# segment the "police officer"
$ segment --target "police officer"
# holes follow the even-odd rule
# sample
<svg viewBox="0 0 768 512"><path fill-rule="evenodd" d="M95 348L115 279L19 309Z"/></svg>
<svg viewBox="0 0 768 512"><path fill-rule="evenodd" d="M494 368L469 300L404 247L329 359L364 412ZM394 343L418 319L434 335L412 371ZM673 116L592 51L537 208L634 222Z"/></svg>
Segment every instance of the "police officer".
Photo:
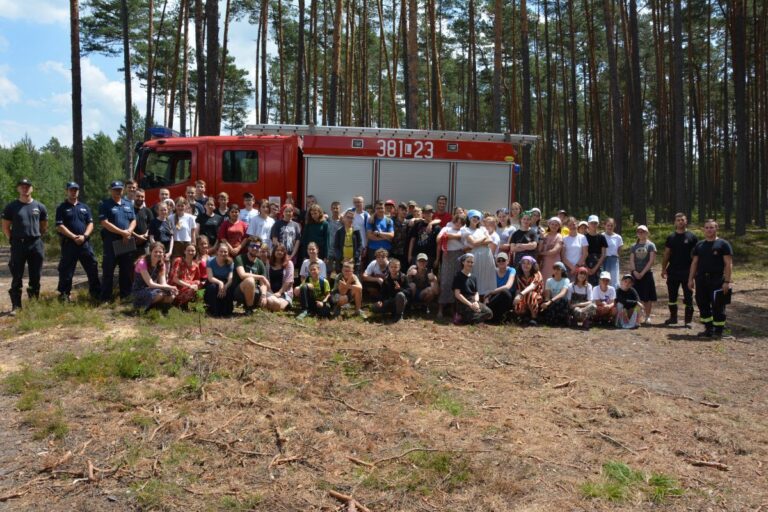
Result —
<svg viewBox="0 0 768 512"><path fill-rule="evenodd" d="M701 320L706 329L698 335L708 337L722 337L726 318L725 307L730 301L733 264L732 257L733 252L730 244L726 241L717 237L718 223L712 219L708 219L704 225L705 240L698 242L694 248L692 261L689 276L688 287L695 290L695 297L700 313Z"/></svg>
<svg viewBox="0 0 768 512"><path fill-rule="evenodd" d="M136 226L136 220L133 206L121 197L125 185L120 181L115 181L110 184L110 197L102 201L99 208L99 220L102 227L101 232L104 246L102 266L103 272L101 294L101 301L108 301L112 299L114 273L115 267L119 267L119 291L121 299L130 296L132 286L133 270L133 257L135 248L132 243L133 232ZM124 251L120 245L126 246Z"/></svg>
<svg viewBox="0 0 768 512"><path fill-rule="evenodd" d="M59 278L57 290L61 301L70 302L73 277L78 260L87 274L90 296L95 299L99 298L101 287L98 271L98 264L89 241L94 227L91 211L87 204L79 202L79 185L73 181L66 184L67 192L67 200L61 203L56 210L56 228L61 237L61 257L58 268Z"/></svg>
<svg viewBox="0 0 768 512"><path fill-rule="evenodd" d="M668 304L670 316L663 324L668 325L676 325L678 321L678 291L682 286L683 294L683 301L685 306L684 315L684 325L689 328L693 317L693 292L688 286L688 280L692 258L692 252L699 239L687 229L687 216L678 212L675 216L675 232L667 237L663 256L661 277L666 280L668 292Z"/></svg>
<svg viewBox="0 0 768 512"><path fill-rule="evenodd" d="M41 272L44 256L44 249L41 237L47 230L47 210L43 204L32 198L33 187L30 179L24 178L17 182L18 199L8 204L3 211L2 222L2 228L5 235L10 241L11 251L9 265L12 277L11 287L9 291L12 307L10 315L15 315L16 311L22 307L22 293L24 269L26 263L29 270L29 278L27 291L29 298L39 298Z"/></svg>

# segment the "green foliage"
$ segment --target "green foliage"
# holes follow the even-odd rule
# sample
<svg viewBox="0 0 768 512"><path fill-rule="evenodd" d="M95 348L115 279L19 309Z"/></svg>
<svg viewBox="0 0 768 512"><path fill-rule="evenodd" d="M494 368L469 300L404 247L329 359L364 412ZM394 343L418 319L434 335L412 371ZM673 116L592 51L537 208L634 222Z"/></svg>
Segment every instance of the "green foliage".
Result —
<svg viewBox="0 0 768 512"><path fill-rule="evenodd" d="M141 510L169 510L173 507L169 501L173 497L181 496L184 492L180 485L155 478L151 478L143 483L139 482L135 482L131 486L134 490L137 502Z"/></svg>
<svg viewBox="0 0 768 512"><path fill-rule="evenodd" d="M69 431L69 427L64 419L63 410L59 407L53 407L46 410L34 411L28 413L21 422L25 425L29 426L35 430L33 438L36 440L41 440L46 438L51 435L57 439L63 439Z"/></svg>
<svg viewBox="0 0 768 512"><path fill-rule="evenodd" d="M455 417L461 416L464 412L464 406L462 402L446 393L439 393L435 399L434 404L433 404L436 409L445 411Z"/></svg>
<svg viewBox="0 0 768 512"><path fill-rule="evenodd" d="M218 504L217 510L222 510L232 512L244 512L254 510L264 499L259 495L251 495L244 498L239 498L232 496L225 496L221 498Z"/></svg>
<svg viewBox="0 0 768 512"><path fill-rule="evenodd" d="M650 501L657 503L663 503L668 497L681 496L684 492L675 479L662 473L654 473L649 476L642 472L634 470L624 463L616 461L609 461L602 466L602 479L595 482L585 482L580 488L583 496L592 499L601 499L613 502L625 502L636 496L641 496Z"/></svg>
<svg viewBox="0 0 768 512"><path fill-rule="evenodd" d="M103 327L103 319L98 315L94 315L91 307L84 303L62 303L55 299L45 298L39 300L27 302L24 308L18 312L15 321L15 328L18 332L23 333L43 330L58 326L78 327L76 326L91 327L99 329Z"/></svg>

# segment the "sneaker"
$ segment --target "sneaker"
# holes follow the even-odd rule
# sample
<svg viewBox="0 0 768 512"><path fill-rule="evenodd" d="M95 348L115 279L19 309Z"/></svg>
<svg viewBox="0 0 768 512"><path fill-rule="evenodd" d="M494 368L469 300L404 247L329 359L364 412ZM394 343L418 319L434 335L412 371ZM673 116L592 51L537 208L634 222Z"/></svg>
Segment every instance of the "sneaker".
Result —
<svg viewBox="0 0 768 512"><path fill-rule="evenodd" d="M651 318L650 316L646 318L645 318L643 322L643 325L648 326L652 325L651 324Z"/></svg>
<svg viewBox="0 0 768 512"><path fill-rule="evenodd" d="M306 310L302 310L296 317L297 320L301 320L305 319L308 315L308 311Z"/></svg>
<svg viewBox="0 0 768 512"><path fill-rule="evenodd" d="M582 324L582 328L585 330L590 330L591 323L590 320L585 320Z"/></svg>
<svg viewBox="0 0 768 512"><path fill-rule="evenodd" d="M15 317L17 314L18 309L20 309L20 308L16 306L12 306L12 307L8 315L12 317Z"/></svg>
<svg viewBox="0 0 768 512"><path fill-rule="evenodd" d="M252 316L254 312L254 308L253 306L249 307L247 305L244 309L244 312L245 316Z"/></svg>
<svg viewBox="0 0 768 512"><path fill-rule="evenodd" d="M368 318L366 313L361 309L357 309L354 314L364 320Z"/></svg>
<svg viewBox="0 0 768 512"><path fill-rule="evenodd" d="M698 333L697 334L698 337L704 337L709 338L713 337L714 334L712 330L710 329L705 329L705 330Z"/></svg>
<svg viewBox="0 0 768 512"><path fill-rule="evenodd" d="M538 324L536 320L532 319L528 322L529 327L530 326L537 326Z"/></svg>
<svg viewBox="0 0 768 512"><path fill-rule="evenodd" d="M59 301L63 303L71 303L72 301L71 295L61 293L58 298Z"/></svg>
<svg viewBox="0 0 768 512"><path fill-rule="evenodd" d="M664 321L664 325L676 325L678 324L678 320L677 317L670 317Z"/></svg>

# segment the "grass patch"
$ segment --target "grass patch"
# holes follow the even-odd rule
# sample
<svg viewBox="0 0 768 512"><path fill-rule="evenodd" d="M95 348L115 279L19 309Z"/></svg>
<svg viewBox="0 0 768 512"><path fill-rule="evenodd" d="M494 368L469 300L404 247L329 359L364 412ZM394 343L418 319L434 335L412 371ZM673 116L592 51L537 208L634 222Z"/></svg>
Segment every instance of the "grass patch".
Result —
<svg viewBox="0 0 768 512"><path fill-rule="evenodd" d="M430 494L434 489L439 487L448 492L452 491L468 481L470 477L470 469L468 459L453 453L445 452L426 452L419 451L408 454L407 459L416 467L409 472L406 484L407 490L416 491L422 494Z"/></svg>
<svg viewBox="0 0 768 512"><path fill-rule="evenodd" d="M246 497L242 498L230 496L224 496L220 499L216 510L222 510L230 512L244 512L254 510L264 499L259 495L251 495Z"/></svg>
<svg viewBox="0 0 768 512"><path fill-rule="evenodd" d="M94 327L100 329L104 328L104 322L100 315L94 313L94 308L87 303L63 303L54 298L45 298L26 302L23 309L19 311L16 317L14 328L17 332L22 333L45 330L58 326L65 326L70 327L79 326Z"/></svg>
<svg viewBox="0 0 768 512"><path fill-rule="evenodd" d="M444 392L437 395L433 404L436 409L444 411L455 417L461 416L465 410L464 403Z"/></svg>
<svg viewBox="0 0 768 512"><path fill-rule="evenodd" d="M105 350L97 352L92 351L80 356L69 353L63 354L53 368L53 373L60 378L92 383L106 381L115 377L125 379L135 379L150 378L162 374L172 376L178 375L188 356L181 349L175 348L168 352L164 352L157 347L157 336L140 336L139 337L117 342L108 341Z"/></svg>
<svg viewBox="0 0 768 512"><path fill-rule="evenodd" d="M3 391L8 394L13 395L21 395L28 391L35 390L39 391L50 386L51 382L50 377L46 372L26 366L19 370L8 375L3 380Z"/></svg>
<svg viewBox="0 0 768 512"><path fill-rule="evenodd" d="M153 478L142 484L135 483L131 486L134 489L137 503L142 510L169 510L175 508L171 500L176 497L182 496L184 492L182 488L177 484Z"/></svg>
<svg viewBox="0 0 768 512"><path fill-rule="evenodd" d="M341 352L337 352L327 361L331 365L340 368L342 374L352 381L359 378L363 370L362 365L355 361L350 360L346 354Z"/></svg>
<svg viewBox="0 0 768 512"><path fill-rule="evenodd" d="M33 437L36 440L42 440L52 435L55 439L63 439L69 431L69 427L64 419L63 411L60 406L46 410L36 411L29 412L22 421L22 424L29 426L35 430Z"/></svg>
<svg viewBox="0 0 768 512"><path fill-rule="evenodd" d="M684 492L675 478L661 473L654 473L648 476L643 472L634 470L624 463L616 461L609 461L602 466L602 479L595 482L586 482L581 487L581 492L584 497L592 499L600 499L618 503L628 501L634 497L642 497L642 499L656 503L662 503L671 497L681 496Z"/></svg>

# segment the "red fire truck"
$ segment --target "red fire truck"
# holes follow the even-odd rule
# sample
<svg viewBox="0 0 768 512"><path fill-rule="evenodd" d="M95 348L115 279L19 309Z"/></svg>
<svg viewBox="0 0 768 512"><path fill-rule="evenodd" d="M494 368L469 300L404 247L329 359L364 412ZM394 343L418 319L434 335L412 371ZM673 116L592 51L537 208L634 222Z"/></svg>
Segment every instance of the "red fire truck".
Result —
<svg viewBox="0 0 768 512"><path fill-rule="evenodd" d="M268 198L282 204L289 193L301 207L309 195L314 195L321 206L327 211L332 201L340 201L343 206L351 206L353 196L362 195L368 203L373 199L414 200L420 204L433 203L438 195L445 194L449 199L449 205L489 210L509 205L515 196L513 176L517 170L515 146L534 143L537 136L501 134L392 129L282 125L248 125L243 136L179 137L155 138L140 146L136 176L140 186L146 190L148 205L157 202L159 188L168 188L172 198L184 195L186 187L201 179L206 182L209 196L225 190L230 196L230 202L242 203L242 193L251 192L257 199Z"/></svg>

